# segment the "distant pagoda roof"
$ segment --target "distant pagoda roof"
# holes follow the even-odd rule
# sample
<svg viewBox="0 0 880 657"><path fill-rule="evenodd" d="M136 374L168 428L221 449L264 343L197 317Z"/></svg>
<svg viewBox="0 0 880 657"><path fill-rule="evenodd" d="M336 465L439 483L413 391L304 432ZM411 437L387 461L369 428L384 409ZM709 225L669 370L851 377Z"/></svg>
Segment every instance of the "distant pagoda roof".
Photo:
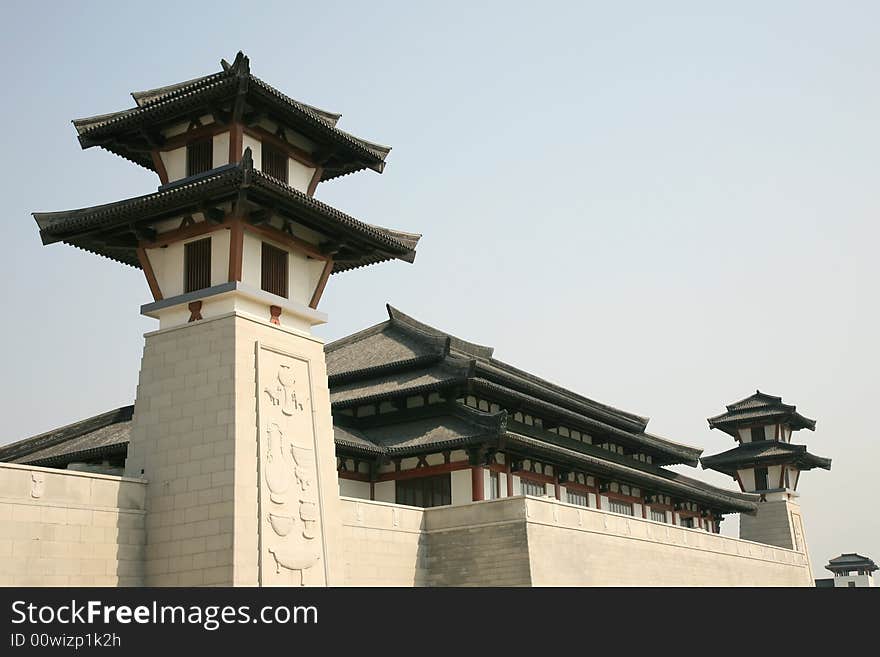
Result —
<svg viewBox="0 0 880 657"><path fill-rule="evenodd" d="M725 452L709 456L705 456L700 459L702 467L719 471L734 476L738 469L758 465L768 465L780 463L794 464L801 470L809 470L815 467L831 470L831 459L817 456L808 452L805 446L770 440L744 443Z"/></svg>
<svg viewBox="0 0 880 657"><path fill-rule="evenodd" d="M816 422L796 412L796 406L782 403L782 398L763 393L758 390L755 394L726 406L727 412L708 419L710 428L717 428L737 438L737 428L745 426L782 422L789 424L793 430L807 429L814 430Z"/></svg>
<svg viewBox="0 0 880 657"><path fill-rule="evenodd" d="M862 570L872 572L878 570L877 565L870 558L854 553L844 553L837 557L831 559L825 567L826 569L835 573L846 573L855 570Z"/></svg>
<svg viewBox="0 0 880 657"><path fill-rule="evenodd" d="M139 242L138 236L151 224L165 218L204 211L205 206L231 201L253 203L255 208L269 206L277 213L326 236L328 242L345 244L334 256L334 273L396 258L412 263L420 235L397 231L362 222L303 193L254 168L250 150L246 149L241 162L224 166L162 186L154 193L101 205L66 211L34 213L43 244L63 242L135 267L140 267L136 252Z"/></svg>
<svg viewBox="0 0 880 657"><path fill-rule="evenodd" d="M247 123L250 117L267 115L302 134L320 147L323 167L322 181L368 168L381 172L391 148L360 139L336 127L340 114L320 109L289 97L250 73L249 59L240 51L232 64L222 61L222 69L218 72L183 82L145 91L131 92L137 106L126 110L73 120L82 148L100 146L148 169L155 170L150 151L162 144L163 140L156 130L158 126L210 114L222 122L241 121Z"/></svg>
<svg viewBox="0 0 880 657"><path fill-rule="evenodd" d="M651 455L658 463L683 463L695 466L702 450L665 439L646 432L647 419L582 396L494 358L494 348L467 341L425 324L388 305L389 320L327 345L326 351L332 405L337 410L394 398L456 388L505 400L510 407L518 407L545 419L590 434L597 440L616 442ZM576 445L580 442L561 436L562 441Z"/></svg>

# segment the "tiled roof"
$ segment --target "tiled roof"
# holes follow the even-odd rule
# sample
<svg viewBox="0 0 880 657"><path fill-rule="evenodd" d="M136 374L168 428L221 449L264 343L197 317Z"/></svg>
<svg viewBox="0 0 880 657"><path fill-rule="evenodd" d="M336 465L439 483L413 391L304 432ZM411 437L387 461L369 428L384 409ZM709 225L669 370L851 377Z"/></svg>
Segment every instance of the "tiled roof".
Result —
<svg viewBox="0 0 880 657"><path fill-rule="evenodd" d="M199 109L209 113L210 109L233 101L240 96L248 103L267 108L284 121L285 125L301 131L312 140L330 145L338 158L326 165L321 179L325 180L367 168L382 172L390 148L354 136L338 128L337 123L341 115L320 109L292 98L251 74L248 57L239 52L232 64L223 63L222 70L213 74L147 91L131 93L137 106L126 110L73 120L82 148L99 145L149 169L154 169L151 157L126 143L125 135L168 121L186 119Z"/></svg>
<svg viewBox="0 0 880 657"><path fill-rule="evenodd" d="M794 405L787 405L782 402L782 398L762 393L758 390L752 395L727 406L727 412L708 419L710 428L717 428L731 435L736 436L738 427L753 425L758 425L762 423L785 422L789 424L794 431L805 428L815 430L815 421L798 414Z"/></svg>
<svg viewBox="0 0 880 657"><path fill-rule="evenodd" d="M0 447L0 462L10 462L26 464L50 464L60 457L66 457L79 454L87 454L94 450L103 450L108 451L114 446L127 444L131 425L133 406L129 405L70 424L51 431Z"/></svg>
<svg viewBox="0 0 880 657"><path fill-rule="evenodd" d="M850 570L867 570L871 572L878 570L878 568L872 559L855 553L844 553L837 557L831 559L825 568L833 572L846 572Z"/></svg>
<svg viewBox="0 0 880 657"><path fill-rule="evenodd" d="M715 455L702 457L700 460L704 468L712 469L731 474L739 468L755 463L768 462L780 462L791 463L798 466L802 471L817 467L830 470L832 460L817 456L807 452L806 446L770 440L745 443L741 444L730 450Z"/></svg>
<svg viewBox="0 0 880 657"><path fill-rule="evenodd" d="M406 395L413 395L436 390L455 383L464 383L467 378L467 368L441 362L426 369L418 369L402 371L393 371L378 379L359 380L331 385L331 402L334 408L343 408L349 405L369 403L371 401Z"/></svg>
<svg viewBox="0 0 880 657"><path fill-rule="evenodd" d="M297 221L319 232L344 240L347 235L362 246L350 247L349 258L343 252L334 261L334 273L393 258L413 262L419 235L404 233L365 223L282 183L254 168L249 148L240 163L221 167L197 176L168 185L153 193L107 204L72 210L34 214L44 245L61 241L139 268L136 254L137 240L128 245L108 245L106 239L97 239L94 233L129 235L133 224L153 222L186 210L194 204L213 199L231 199L241 193L259 200L265 199L287 209L297 217Z"/></svg>

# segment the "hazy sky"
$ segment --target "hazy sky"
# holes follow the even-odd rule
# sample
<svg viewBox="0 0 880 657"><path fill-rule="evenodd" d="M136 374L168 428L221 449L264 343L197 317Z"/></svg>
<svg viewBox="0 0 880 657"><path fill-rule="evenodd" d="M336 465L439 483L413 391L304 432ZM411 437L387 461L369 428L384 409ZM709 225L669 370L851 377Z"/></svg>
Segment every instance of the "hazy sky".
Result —
<svg viewBox="0 0 880 657"><path fill-rule="evenodd" d="M130 92L211 73L242 48L255 74L298 99L344 114L339 127L394 148L384 175L365 172L320 185L317 197L366 221L424 234L415 264L392 263L333 276L321 305L332 321L319 334L334 339L385 319L385 302L442 329L496 348L497 357L600 401L652 417L648 430L714 453L733 447L733 439L708 427L705 419L760 387L818 420L817 431L795 434L815 453L833 458L833 470L806 472L799 489L816 574L831 557L853 550L880 559L880 535L874 478L880 456L873 413L880 395L878 380L877 221L880 138L880 4L796 2L702 2L454 3L314 2L204 3L4 2L0 27L3 84L5 252L0 265L3 444L133 401L144 333L156 326L137 312L150 296L141 272L64 245L41 247L31 212L83 207L155 191L157 176L101 149L80 151L70 119L131 107ZM722 474L683 469L715 484L736 486ZM724 533L737 530L735 516L724 523Z"/></svg>

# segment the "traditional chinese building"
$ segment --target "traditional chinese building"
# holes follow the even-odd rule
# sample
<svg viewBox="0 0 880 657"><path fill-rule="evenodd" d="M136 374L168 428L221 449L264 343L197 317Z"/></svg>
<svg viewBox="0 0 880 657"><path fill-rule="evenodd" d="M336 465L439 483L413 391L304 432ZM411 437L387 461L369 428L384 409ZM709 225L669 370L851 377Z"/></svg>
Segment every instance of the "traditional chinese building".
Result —
<svg viewBox="0 0 880 657"><path fill-rule="evenodd" d="M798 413L795 406L783 403L782 398L762 393L758 390L755 394L727 406L726 413L708 419L709 426L731 435L739 444L732 450L700 459L703 466L733 476L742 491L759 495L759 513L741 517L740 536L747 539L798 550L805 545L803 522L796 491L802 471L817 468L830 469L832 460L810 454L805 446L792 443L792 434L802 429L815 430L815 421Z"/></svg>
<svg viewBox="0 0 880 657"><path fill-rule="evenodd" d="M826 588L852 588L871 587L875 586L873 573L879 569L872 559L856 553L845 553L830 560L825 568L833 573L833 578L819 579L815 580L817 587Z"/></svg>
<svg viewBox="0 0 880 657"><path fill-rule="evenodd" d="M0 518L0 539L12 542L12 556L0 560L0 583L47 585L96 584L141 585L608 585L810 585L812 578L801 525L788 543L751 529L754 543L718 534L724 514L776 519L775 502L783 501L789 518L798 472L827 462L789 444L790 432L810 423L776 398L745 400L711 422L748 444L757 425L779 446L772 453L741 444L735 456L704 458L705 465L738 474L742 490L725 490L669 469L672 465L697 467L702 450L650 433L647 418L590 399L496 359L492 347L471 343L388 307L388 320L325 346L310 330L328 319L317 308L331 274L395 259L413 262L419 235L366 223L315 199L320 181L367 169L381 172L390 149L350 135L338 127L340 115L294 100L254 76L242 53L215 74L134 94L135 108L74 121L82 148L99 146L157 173L157 191L93 207L34 215L44 245L62 242L143 270L152 298L140 311L159 322L146 336L135 404L0 448Z"/></svg>

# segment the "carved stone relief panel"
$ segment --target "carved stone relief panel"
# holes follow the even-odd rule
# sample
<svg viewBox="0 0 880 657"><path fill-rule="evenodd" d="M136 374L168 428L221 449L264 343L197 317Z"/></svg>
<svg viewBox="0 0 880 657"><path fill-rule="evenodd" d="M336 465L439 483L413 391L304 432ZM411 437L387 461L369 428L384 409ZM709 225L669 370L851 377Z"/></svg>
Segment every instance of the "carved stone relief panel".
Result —
<svg viewBox="0 0 880 657"><path fill-rule="evenodd" d="M260 544L260 585L321 586L327 584L326 553L318 466L319 446L315 428L310 365L308 360L258 343L257 350L258 363L257 372L260 489L259 494Z"/></svg>

